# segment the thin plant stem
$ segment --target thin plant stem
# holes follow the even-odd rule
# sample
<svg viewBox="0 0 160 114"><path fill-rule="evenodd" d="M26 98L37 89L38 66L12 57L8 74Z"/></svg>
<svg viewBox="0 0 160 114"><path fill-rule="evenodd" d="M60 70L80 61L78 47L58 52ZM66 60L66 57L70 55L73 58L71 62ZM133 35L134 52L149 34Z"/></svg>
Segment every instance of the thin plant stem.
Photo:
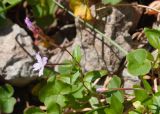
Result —
<svg viewBox="0 0 160 114"><path fill-rule="evenodd" d="M52 64L48 64L45 66L50 66L53 67L51 66L62 65L69 65L69 63L54 63Z"/></svg>
<svg viewBox="0 0 160 114"><path fill-rule="evenodd" d="M102 91L99 91L99 93L103 93L113 91L119 90L120 91L133 90L141 90L141 88L113 88L107 89L107 88Z"/></svg>
<svg viewBox="0 0 160 114"><path fill-rule="evenodd" d="M98 39L102 40L102 37L106 38L108 41L109 42L116 47L122 52L123 52L125 56L126 54L127 56L128 52L120 46L114 41L110 38L106 37L106 35L97 29L87 22L82 19L77 17L75 18L78 18L79 21L83 23L88 27L98 33L100 36L96 36L98 37ZM58 6L66 11L71 15L74 17L75 17L73 13L67 9L65 7L55 0L53 0L54 3L58 5Z"/></svg>

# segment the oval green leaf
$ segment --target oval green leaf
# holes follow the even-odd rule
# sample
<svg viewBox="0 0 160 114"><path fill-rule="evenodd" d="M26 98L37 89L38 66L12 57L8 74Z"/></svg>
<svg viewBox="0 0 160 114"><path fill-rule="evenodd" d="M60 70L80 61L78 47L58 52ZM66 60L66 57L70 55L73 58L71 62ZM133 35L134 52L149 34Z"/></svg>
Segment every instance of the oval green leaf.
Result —
<svg viewBox="0 0 160 114"><path fill-rule="evenodd" d="M135 50L131 52L127 55L127 59L128 65L127 63L127 68L130 74L131 72L131 74L136 76L140 75L144 75L148 73L149 73L149 72L151 68L151 62L148 57L149 57L148 54L148 52L144 49L139 49Z"/></svg>
<svg viewBox="0 0 160 114"><path fill-rule="evenodd" d="M160 31L153 29L146 28L145 27L144 32L150 44L155 48L160 49Z"/></svg>

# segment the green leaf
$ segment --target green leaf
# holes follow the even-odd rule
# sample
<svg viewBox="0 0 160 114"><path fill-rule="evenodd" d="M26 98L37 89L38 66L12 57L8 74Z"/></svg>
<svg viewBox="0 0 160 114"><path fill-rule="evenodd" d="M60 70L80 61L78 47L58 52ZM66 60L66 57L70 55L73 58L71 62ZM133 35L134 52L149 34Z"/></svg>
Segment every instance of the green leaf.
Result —
<svg viewBox="0 0 160 114"><path fill-rule="evenodd" d="M63 61L63 63L67 64L65 65L60 65L58 68L59 73L64 74L69 74L73 72L73 66L71 61L67 60Z"/></svg>
<svg viewBox="0 0 160 114"><path fill-rule="evenodd" d="M119 88L121 85L121 79L117 76L113 76L108 85L108 88Z"/></svg>
<svg viewBox="0 0 160 114"><path fill-rule="evenodd" d="M52 95L56 95L61 94L61 95L68 94L71 92L71 86L70 85L59 80L55 80L55 82L50 82L45 85L40 91L39 93L39 97L42 103L43 102L46 100L44 99Z"/></svg>
<svg viewBox="0 0 160 114"><path fill-rule="evenodd" d="M135 101L133 104L134 107L137 112L141 112L143 114L145 110L144 104L143 106L140 101Z"/></svg>
<svg viewBox="0 0 160 114"><path fill-rule="evenodd" d="M146 28L145 27L144 32L150 44L155 48L160 49L160 31L159 31L155 29L152 29Z"/></svg>
<svg viewBox="0 0 160 114"><path fill-rule="evenodd" d="M111 102L110 107L105 109L105 113L108 114L123 114L123 108L124 110L123 104L117 99L118 98L113 95L111 98Z"/></svg>
<svg viewBox="0 0 160 114"><path fill-rule="evenodd" d="M74 98L83 98L83 95L84 87L82 83L78 83L77 85L73 85L72 88L72 94Z"/></svg>
<svg viewBox="0 0 160 114"><path fill-rule="evenodd" d="M97 98L95 97L91 97L89 100L89 102L92 108L94 109L98 108L99 102Z"/></svg>
<svg viewBox="0 0 160 114"><path fill-rule="evenodd" d="M29 5L32 7L32 11L35 18L36 18L37 24L41 27L46 28L44 27L48 26L54 22L54 19L55 15L54 15L57 8L56 4L51 0L28 0Z"/></svg>
<svg viewBox="0 0 160 114"><path fill-rule="evenodd" d="M68 84L71 84L71 77L68 75L60 75L59 77L59 81L60 79L63 83L64 82Z"/></svg>
<svg viewBox="0 0 160 114"><path fill-rule="evenodd" d="M55 103L59 104L59 106L63 107L67 105L65 102L66 102L66 100L65 96L58 94L60 95L52 95L50 96L45 99L44 103L47 107L51 105L52 103L56 104Z"/></svg>
<svg viewBox="0 0 160 114"><path fill-rule="evenodd" d="M5 85L0 87L0 110L5 113L11 113L13 110L14 106L16 102L15 98L11 97L13 95L14 91L13 87L11 85L7 84L5 84Z"/></svg>
<svg viewBox="0 0 160 114"><path fill-rule="evenodd" d="M63 75L63 74L59 76L59 79L64 82L71 85L77 84L75 83L81 81L79 80L78 80L80 76L80 72L78 70L76 73L68 75L66 74Z"/></svg>
<svg viewBox="0 0 160 114"><path fill-rule="evenodd" d="M142 90L134 90L135 97L135 101L140 101L143 105L147 106L147 105L151 104L152 101L150 100L152 100L150 96L148 94L146 90L140 89Z"/></svg>
<svg viewBox="0 0 160 114"><path fill-rule="evenodd" d="M120 2L122 1L120 0L102 0L102 3L105 4L110 4L114 5L119 3Z"/></svg>
<svg viewBox="0 0 160 114"><path fill-rule="evenodd" d="M74 58L75 58L77 62L80 62L81 60L82 55L81 54L81 50L80 46L77 45L74 49L73 52L73 54L72 54Z"/></svg>
<svg viewBox="0 0 160 114"><path fill-rule="evenodd" d="M15 102L16 104L16 99L12 97L8 98L0 98L0 110L5 113L12 113L14 108Z"/></svg>
<svg viewBox="0 0 160 114"><path fill-rule="evenodd" d="M100 78L108 74L109 73L105 70L102 70L98 71L91 71L86 73L84 77L84 81L91 82L97 79L98 78Z"/></svg>
<svg viewBox="0 0 160 114"><path fill-rule="evenodd" d="M106 93L107 97L107 101L110 103L111 101L111 97L114 95L122 104L124 101L124 96L122 91L114 90L116 91L111 91ZM120 88L121 84L121 79L117 76L113 76L109 83L107 88L109 89L116 88Z"/></svg>
<svg viewBox="0 0 160 114"><path fill-rule="evenodd" d="M152 104L150 105L149 106L150 109L153 114L159 114L160 112L159 108L160 110L160 92L157 93L155 93L155 94L152 98Z"/></svg>
<svg viewBox="0 0 160 114"><path fill-rule="evenodd" d="M137 76L138 75L144 75L148 73L149 73L149 72L151 68L151 61L146 57L151 57L149 56L148 56L148 52L144 49L139 49L135 50L131 52L127 55L127 59L128 65L127 63L127 68L129 72L130 73Z"/></svg>
<svg viewBox="0 0 160 114"><path fill-rule="evenodd" d="M5 85L0 87L0 99L7 98L11 97L13 95L14 91L13 87L11 85L7 84L5 84Z"/></svg>
<svg viewBox="0 0 160 114"><path fill-rule="evenodd" d="M44 68L44 76L50 77L53 76L55 77L57 73L52 69L48 68Z"/></svg>
<svg viewBox="0 0 160 114"><path fill-rule="evenodd" d="M62 111L59 105L55 103L50 102L47 107L47 114L62 114Z"/></svg>
<svg viewBox="0 0 160 114"><path fill-rule="evenodd" d="M22 0L4 0L4 3L8 3L12 5L13 4L20 2Z"/></svg>
<svg viewBox="0 0 160 114"><path fill-rule="evenodd" d="M71 83L72 85L75 84L75 83L80 76L80 72L78 70L76 73L71 76Z"/></svg>
<svg viewBox="0 0 160 114"><path fill-rule="evenodd" d="M24 114L47 114L40 109L41 108L36 107L32 107L25 109Z"/></svg>
<svg viewBox="0 0 160 114"><path fill-rule="evenodd" d="M90 111L89 111L86 113L84 114L105 114L104 110L107 106L103 107L99 107Z"/></svg>
<svg viewBox="0 0 160 114"><path fill-rule="evenodd" d="M146 81L148 80L142 80L144 87L147 92L152 93L152 89L151 85Z"/></svg>

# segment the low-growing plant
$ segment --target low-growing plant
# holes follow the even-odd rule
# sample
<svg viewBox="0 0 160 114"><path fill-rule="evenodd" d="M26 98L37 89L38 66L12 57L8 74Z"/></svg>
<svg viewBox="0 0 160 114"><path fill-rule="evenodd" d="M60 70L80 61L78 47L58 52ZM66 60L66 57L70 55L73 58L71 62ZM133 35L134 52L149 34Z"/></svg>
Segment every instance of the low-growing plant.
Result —
<svg viewBox="0 0 160 114"><path fill-rule="evenodd" d="M6 85L0 86L0 113L12 113L14 109L14 106L16 102L16 100L13 96L12 98L14 91L14 90L12 86L8 84L4 84Z"/></svg>
<svg viewBox="0 0 160 114"><path fill-rule="evenodd" d="M105 86L101 83L97 83L97 81L104 77L108 76L108 71L104 70L95 71L91 71L83 73L82 69L79 63L80 63L82 56L80 46L76 46L72 54L72 60L64 60L64 65L60 65L57 72L56 72L49 68L45 68L44 75L46 80L45 84L39 84L38 96L41 102L43 102L46 110L43 110L38 107L33 107L27 108L24 112L24 114L34 114L38 113L43 114L62 114L60 113L69 114L75 113L96 114L118 114L116 113L122 114L127 111L130 114L145 114L143 113L152 114L156 114L160 113L159 110L160 106L159 102L160 96L159 87L155 81L160 77L155 75L155 69L159 68L159 62L157 58L159 58L159 51L155 60L152 54L145 49L137 49L131 52L126 56L127 64L127 68L130 73L140 78L142 85L136 85L132 88L122 88L123 82L122 84L122 79L115 75L111 76L110 80L109 80L107 85ZM160 37L159 31L157 30L145 28L144 32L148 39L151 45L159 50L159 43L158 42ZM126 93L124 91L127 90L133 90L132 99L128 101L125 97ZM144 77L149 76L151 81L153 81L153 85ZM126 109L127 105L131 106Z"/></svg>
<svg viewBox="0 0 160 114"><path fill-rule="evenodd" d="M68 52L72 59L65 60L61 63L53 65L59 65L58 70L53 70L52 65L47 64L48 57L41 57L39 51L36 55L37 62L33 66L33 70L39 71L39 76L43 76L43 81L38 83L32 90L32 94L38 97L43 106L32 106L28 107L24 110L24 114L81 114L121 114L125 113L134 114L160 114L160 88L159 83L160 73L159 69L160 69L160 30L145 28L144 33L146 36L150 45L157 50L156 54L151 53L143 48L137 49L132 51L128 53L115 42L111 39L107 40L116 47L126 55L126 60L127 62L126 67L129 73L136 77L140 78L141 84L139 85L134 85L133 88L123 88L123 81L119 76L112 74L106 70L96 70L84 72L80 64L81 60L83 56L80 46L75 46L72 54L64 47L59 46L51 39L36 25L31 22L27 16L25 22L29 30L33 32L35 38L35 42L43 41L47 41L48 45L58 48L64 51ZM73 12L66 10L64 6L59 3L62 1L48 0L26 0L32 8L33 14L38 24L42 27L49 25L53 22L54 18L53 13L57 7L57 5L62 8L70 14L76 17L88 27L95 31L102 37L107 38L104 34L95 28L87 22L93 19L89 6L89 0L73 0L69 1L70 8ZM12 97L13 93L13 88L7 84L0 87L0 111L4 113L12 113L16 100ZM19 2L19 0L3 0L3 2L0 2L0 19L5 17L5 12L9 7L4 6L6 3L10 5L10 7L13 6ZM110 4L114 5L122 1L120 0L102 0L102 4ZM128 95L125 91L128 90L132 90L133 94ZM128 100L128 96L133 98ZM104 82L103 78L106 78L106 81Z"/></svg>

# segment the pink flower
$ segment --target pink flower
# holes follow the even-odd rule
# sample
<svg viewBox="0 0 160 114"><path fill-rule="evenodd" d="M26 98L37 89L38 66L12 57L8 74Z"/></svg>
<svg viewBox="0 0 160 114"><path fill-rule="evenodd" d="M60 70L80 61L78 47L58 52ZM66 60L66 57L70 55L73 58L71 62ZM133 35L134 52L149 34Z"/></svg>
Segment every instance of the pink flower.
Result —
<svg viewBox="0 0 160 114"><path fill-rule="evenodd" d="M25 24L26 24L28 29L33 32L35 38L38 38L39 34L41 31L41 29L39 27L32 23L28 17L27 16L24 20Z"/></svg>
<svg viewBox="0 0 160 114"><path fill-rule="evenodd" d="M34 27L35 28L32 23L28 17L26 17L25 20L24 20L29 30L34 31Z"/></svg>
<svg viewBox="0 0 160 114"><path fill-rule="evenodd" d="M34 71L39 71L39 76L43 75L43 72L44 68L47 63L48 58L46 57L41 57L39 53L39 51L36 55L37 63L36 62L33 66L34 70L33 68Z"/></svg>

